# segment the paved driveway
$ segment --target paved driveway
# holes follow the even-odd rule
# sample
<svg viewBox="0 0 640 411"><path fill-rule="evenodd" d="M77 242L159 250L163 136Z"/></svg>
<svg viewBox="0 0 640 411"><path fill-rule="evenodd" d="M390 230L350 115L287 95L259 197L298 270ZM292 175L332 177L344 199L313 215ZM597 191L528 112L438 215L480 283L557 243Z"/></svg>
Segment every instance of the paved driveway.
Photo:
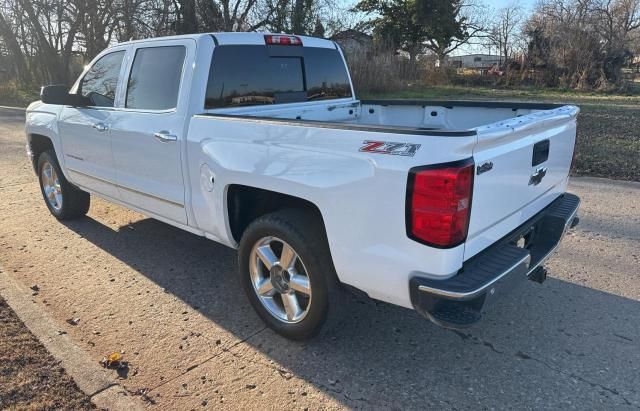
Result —
<svg viewBox="0 0 640 411"><path fill-rule="evenodd" d="M149 408L302 408L517 408L640 408L640 184L581 178L571 181L571 191L582 197L581 225L567 237L559 253L548 264L550 278L541 286L528 282L512 296L498 303L480 325L461 333L436 327L409 310L371 301L349 303L341 329L323 338L303 343L288 342L264 327L250 307L236 280L236 256L235 251L94 198L87 218L62 224L48 215L33 173L24 153L23 114L0 110L0 268L27 287L38 284L39 294L33 297L96 361L113 350L124 350L131 369L121 376L123 385L132 392L147 388ZM78 326L67 325L65 319L80 318Z"/></svg>

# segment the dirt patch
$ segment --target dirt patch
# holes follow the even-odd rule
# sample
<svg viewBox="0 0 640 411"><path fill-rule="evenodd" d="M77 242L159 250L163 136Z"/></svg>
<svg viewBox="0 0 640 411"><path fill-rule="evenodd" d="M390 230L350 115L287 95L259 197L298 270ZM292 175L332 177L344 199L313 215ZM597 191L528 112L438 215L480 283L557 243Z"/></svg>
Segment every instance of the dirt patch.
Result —
<svg viewBox="0 0 640 411"><path fill-rule="evenodd" d="M82 410L95 408L88 397L78 389L75 383L53 357L48 353L44 347L25 326L4 300L0 298L0 409L24 409L28 410L67 409Z"/></svg>
<svg viewBox="0 0 640 411"><path fill-rule="evenodd" d="M578 119L578 138L576 148L576 156L575 171L577 175L593 176L635 181L640 181L640 138L637 132L640 127L640 105L608 105L604 104L588 105L584 104Z"/></svg>

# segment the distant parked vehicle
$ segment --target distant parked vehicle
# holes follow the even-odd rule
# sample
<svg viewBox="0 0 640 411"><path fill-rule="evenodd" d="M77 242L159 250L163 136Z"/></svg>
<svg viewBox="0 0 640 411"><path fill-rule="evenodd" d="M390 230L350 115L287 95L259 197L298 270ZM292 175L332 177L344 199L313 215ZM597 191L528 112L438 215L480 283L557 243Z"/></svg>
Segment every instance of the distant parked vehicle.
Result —
<svg viewBox="0 0 640 411"><path fill-rule="evenodd" d="M299 36L251 33L219 33L190 35L126 42L107 49L95 58L70 90L62 86L44 87L41 100L28 107L26 125L28 147L48 209L59 220L79 217L87 213L92 194L239 250L239 278L253 307L268 325L286 337L298 339L315 335L328 317L346 315L338 299L345 284L366 292L370 297L416 310L429 319L445 327L462 327L478 322L485 305L515 280L528 278L543 282L546 273L542 267L569 228L577 223L578 197L565 193L575 144L577 107L533 103L356 99L342 52L333 41Z"/></svg>

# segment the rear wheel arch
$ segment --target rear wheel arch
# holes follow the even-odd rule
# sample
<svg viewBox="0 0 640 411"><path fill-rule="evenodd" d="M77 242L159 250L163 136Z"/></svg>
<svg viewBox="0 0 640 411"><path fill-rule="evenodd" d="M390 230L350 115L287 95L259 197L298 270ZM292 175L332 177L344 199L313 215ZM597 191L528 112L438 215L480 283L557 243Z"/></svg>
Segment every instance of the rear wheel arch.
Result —
<svg viewBox="0 0 640 411"><path fill-rule="evenodd" d="M298 197L269 190L237 184L232 184L227 187L226 198L226 214L230 232L234 240L239 243L246 228L254 221L261 216L281 210L288 209L298 209L307 211L316 221L326 238L326 230L324 220L321 212L318 206L311 201Z"/></svg>

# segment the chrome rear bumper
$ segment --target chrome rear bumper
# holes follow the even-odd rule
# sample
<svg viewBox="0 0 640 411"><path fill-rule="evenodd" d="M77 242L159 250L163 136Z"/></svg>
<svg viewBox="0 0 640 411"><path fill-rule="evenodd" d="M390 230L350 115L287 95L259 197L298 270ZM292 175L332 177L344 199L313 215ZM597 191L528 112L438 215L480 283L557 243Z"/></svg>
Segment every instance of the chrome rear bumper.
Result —
<svg viewBox="0 0 640 411"><path fill-rule="evenodd" d="M489 301L504 293L522 280L529 278L539 282L545 279L542 265L555 251L568 230L576 225L579 220L577 216L580 200L576 195L566 193L525 223L497 242L466 262L456 275L446 280L438 280L416 277L410 280L411 301L415 309L427 318L442 326L458 328L471 325L480 320L481 316Z"/></svg>

